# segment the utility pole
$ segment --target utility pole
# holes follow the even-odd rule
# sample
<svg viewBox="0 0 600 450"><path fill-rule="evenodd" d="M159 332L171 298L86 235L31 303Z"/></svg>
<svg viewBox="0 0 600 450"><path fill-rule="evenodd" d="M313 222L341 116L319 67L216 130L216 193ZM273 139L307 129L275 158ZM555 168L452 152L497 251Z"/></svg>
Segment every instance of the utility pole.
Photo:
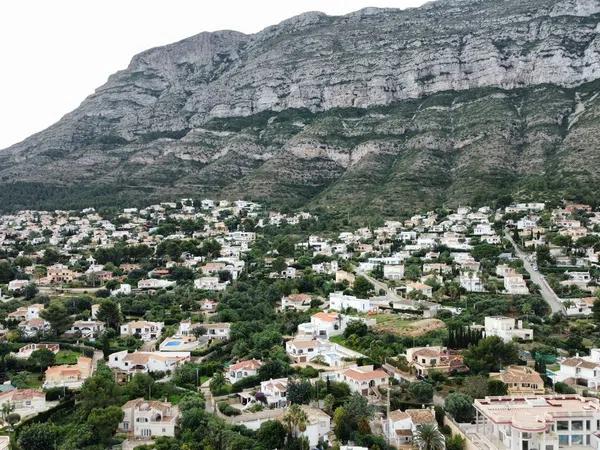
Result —
<svg viewBox="0 0 600 450"><path fill-rule="evenodd" d="M386 407L386 417L385 436L386 442L389 446L390 442L389 422L390 412L390 399L391 383L388 378L387 396ZM387 356L384 360L385 365L387 366Z"/></svg>

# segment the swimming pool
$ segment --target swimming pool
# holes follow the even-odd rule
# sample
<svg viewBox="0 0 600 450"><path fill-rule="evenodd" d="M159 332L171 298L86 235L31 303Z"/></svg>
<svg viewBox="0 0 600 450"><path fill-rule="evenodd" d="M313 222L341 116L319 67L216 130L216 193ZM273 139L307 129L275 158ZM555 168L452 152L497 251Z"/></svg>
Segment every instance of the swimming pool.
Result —
<svg viewBox="0 0 600 450"><path fill-rule="evenodd" d="M170 347L179 346L181 345L181 341L177 340L173 340L164 344L165 347Z"/></svg>

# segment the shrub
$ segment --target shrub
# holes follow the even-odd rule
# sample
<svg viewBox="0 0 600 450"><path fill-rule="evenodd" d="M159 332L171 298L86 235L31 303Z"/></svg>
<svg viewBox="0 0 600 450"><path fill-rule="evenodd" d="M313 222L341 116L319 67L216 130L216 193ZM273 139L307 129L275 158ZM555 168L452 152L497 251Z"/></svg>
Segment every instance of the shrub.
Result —
<svg viewBox="0 0 600 450"><path fill-rule="evenodd" d="M236 408L232 407L231 405L224 401L218 403L218 408L220 412L227 416L236 416L241 414L241 411Z"/></svg>

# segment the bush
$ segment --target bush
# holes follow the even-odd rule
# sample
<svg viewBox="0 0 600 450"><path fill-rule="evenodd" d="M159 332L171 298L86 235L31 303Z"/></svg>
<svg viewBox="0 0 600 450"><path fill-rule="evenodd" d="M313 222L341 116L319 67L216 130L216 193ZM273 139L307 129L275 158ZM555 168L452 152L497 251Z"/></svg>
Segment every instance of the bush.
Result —
<svg viewBox="0 0 600 450"><path fill-rule="evenodd" d="M566 384L561 382L557 382L554 387L555 392L558 394L575 394L576 390L570 386Z"/></svg>
<svg viewBox="0 0 600 450"><path fill-rule="evenodd" d="M465 439L463 438L459 435L456 435L446 438L446 450L463 450L465 447Z"/></svg>
<svg viewBox="0 0 600 450"><path fill-rule="evenodd" d="M248 376L248 377L241 379L243 380L238 381L232 385L232 392L236 393L248 388L256 386L260 384L260 378L257 376Z"/></svg>
<svg viewBox="0 0 600 450"><path fill-rule="evenodd" d="M236 408L232 407L231 405L224 401L218 403L218 408L220 412L227 416L236 416L241 414L241 411Z"/></svg>

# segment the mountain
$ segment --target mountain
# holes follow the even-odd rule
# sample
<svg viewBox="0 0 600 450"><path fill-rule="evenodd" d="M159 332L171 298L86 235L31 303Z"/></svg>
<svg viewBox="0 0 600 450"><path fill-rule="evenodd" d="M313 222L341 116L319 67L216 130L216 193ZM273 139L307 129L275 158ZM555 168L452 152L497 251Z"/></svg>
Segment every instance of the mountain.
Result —
<svg viewBox="0 0 600 450"><path fill-rule="evenodd" d="M485 201L509 194L519 198L592 197L600 191L600 120L600 0L441 0L405 10L369 8L337 18L314 12L302 14L250 36L230 30L203 34L135 55L127 68L117 73L56 124L22 142L0 152L0 204L3 209L26 207L69 207L142 203L179 196L244 198L293 207L319 207L360 214L393 214L409 208Z"/></svg>

